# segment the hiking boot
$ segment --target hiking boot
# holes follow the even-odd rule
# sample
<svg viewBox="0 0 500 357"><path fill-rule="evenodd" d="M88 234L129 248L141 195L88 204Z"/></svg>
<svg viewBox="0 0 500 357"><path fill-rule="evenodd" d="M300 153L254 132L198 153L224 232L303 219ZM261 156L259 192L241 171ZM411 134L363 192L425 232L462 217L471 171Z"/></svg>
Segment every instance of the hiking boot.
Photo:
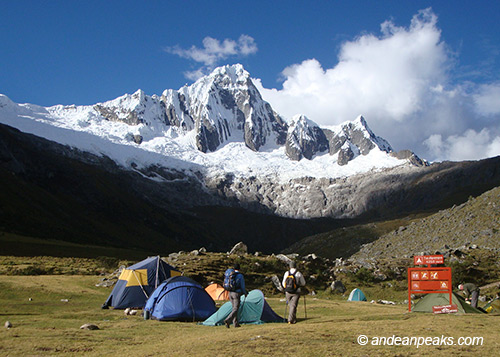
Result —
<svg viewBox="0 0 500 357"><path fill-rule="evenodd" d="M234 324L236 325L233 327L237 328L242 326L239 324Z"/></svg>
<svg viewBox="0 0 500 357"><path fill-rule="evenodd" d="M230 323L227 321L224 322L226 327L229 329L230 327Z"/></svg>

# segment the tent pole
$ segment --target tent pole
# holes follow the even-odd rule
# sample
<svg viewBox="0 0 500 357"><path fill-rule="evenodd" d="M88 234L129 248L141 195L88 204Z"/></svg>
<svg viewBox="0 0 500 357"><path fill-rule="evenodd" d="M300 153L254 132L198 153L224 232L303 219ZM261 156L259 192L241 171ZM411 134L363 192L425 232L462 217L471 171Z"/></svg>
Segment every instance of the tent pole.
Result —
<svg viewBox="0 0 500 357"><path fill-rule="evenodd" d="M132 270L132 271L138 282L143 292L147 299L148 297L149 299L149 297L145 291L140 281L135 272L135 270Z"/></svg>
<svg viewBox="0 0 500 357"><path fill-rule="evenodd" d="M188 294L190 306L191 306L193 317L193 322L197 321L196 320L196 314L193 304L191 297L193 295ZM188 292L189 291L192 289L188 288Z"/></svg>
<svg viewBox="0 0 500 357"><path fill-rule="evenodd" d="M158 254L157 259L157 267L156 272L155 285L155 289L157 288L158 284L158 279L159 263L160 257Z"/></svg>

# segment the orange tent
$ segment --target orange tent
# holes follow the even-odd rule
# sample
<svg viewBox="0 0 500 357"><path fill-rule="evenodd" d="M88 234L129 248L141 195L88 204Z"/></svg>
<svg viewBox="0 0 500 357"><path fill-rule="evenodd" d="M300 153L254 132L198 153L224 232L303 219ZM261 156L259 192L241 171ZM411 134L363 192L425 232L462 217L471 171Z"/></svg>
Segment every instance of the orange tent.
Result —
<svg viewBox="0 0 500 357"><path fill-rule="evenodd" d="M229 292L224 289L220 284L214 283L205 288L206 292L211 296L213 300L217 301L218 300L229 300Z"/></svg>

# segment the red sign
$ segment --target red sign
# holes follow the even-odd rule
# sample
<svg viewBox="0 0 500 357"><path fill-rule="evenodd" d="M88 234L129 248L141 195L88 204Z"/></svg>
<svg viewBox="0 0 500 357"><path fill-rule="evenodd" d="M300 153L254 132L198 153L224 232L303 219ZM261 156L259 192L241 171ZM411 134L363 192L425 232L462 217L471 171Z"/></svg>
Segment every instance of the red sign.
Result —
<svg viewBox="0 0 500 357"><path fill-rule="evenodd" d="M452 303L452 275L451 268L447 267L416 267L414 268L408 268L408 291L409 311L411 311L411 295L414 294L441 293L447 293L449 296L450 306ZM430 260L422 260L422 263L426 261L426 265ZM433 263L440 260L431 260Z"/></svg>
<svg viewBox="0 0 500 357"><path fill-rule="evenodd" d="M434 291L439 290L443 290L439 292L448 292L449 286L449 285L448 281L413 281L411 285L411 289L415 292L422 291L427 291L432 290Z"/></svg>
<svg viewBox="0 0 500 357"><path fill-rule="evenodd" d="M449 305L433 306L433 312L434 314L451 313L456 313L458 312L458 308L456 304L451 304Z"/></svg>
<svg viewBox="0 0 500 357"><path fill-rule="evenodd" d="M425 280L423 281L446 280L451 280L451 273L448 269L442 270L434 270L437 268L411 268L411 272L410 279L413 281L420 281Z"/></svg>
<svg viewBox="0 0 500 357"><path fill-rule="evenodd" d="M425 255L423 256L414 256L414 265L431 265L444 264L444 259L443 255Z"/></svg>

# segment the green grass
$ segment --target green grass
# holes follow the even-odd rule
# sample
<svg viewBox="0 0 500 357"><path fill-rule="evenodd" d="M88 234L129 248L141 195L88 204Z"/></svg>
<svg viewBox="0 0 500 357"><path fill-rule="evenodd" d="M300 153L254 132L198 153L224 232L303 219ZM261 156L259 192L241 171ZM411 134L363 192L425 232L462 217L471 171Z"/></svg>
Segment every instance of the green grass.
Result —
<svg viewBox="0 0 500 357"><path fill-rule="evenodd" d="M43 256L26 257L6 256L0 256L0 274L5 275L98 275L105 275L113 272L121 265L128 266L135 261L121 260L115 258L106 257L90 258L57 257Z"/></svg>
<svg viewBox="0 0 500 357"><path fill-rule="evenodd" d="M408 313L406 305L391 306L366 303L350 303L341 298L332 299L307 297L307 320L302 299L298 311L299 322L295 325L279 324L245 325L241 329L201 326L194 323L147 321L140 316L125 316L121 310L100 310L100 306L110 292L110 288L95 287L99 277L93 276L64 275L54 276L10 276L0 275L0 302L2 309L0 323L9 320L14 328L0 330L0 355L20 356L33 355L137 356L180 355L220 356L225 355L251 356L255 355L360 356L411 356L424 355L445 356L452 354L462 355L472 353L480 355L496 355L500 344L497 331L500 325L500 316L482 315L440 315ZM480 336L484 338L484 346L371 346L360 346L356 341L361 333L372 339L377 336L392 336L453 337ZM269 305L279 314L283 316L285 306L279 297L268 298ZM91 331L78 329L84 323L92 323L99 326L101 330Z"/></svg>
<svg viewBox="0 0 500 357"><path fill-rule="evenodd" d="M95 258L102 256L117 257L122 259L141 260L146 256L155 254L148 251L144 251L135 249L131 249L80 244L71 242L53 239L44 239L16 234L0 231L0 244L2 248L2 255L9 256L41 256L72 257Z"/></svg>

